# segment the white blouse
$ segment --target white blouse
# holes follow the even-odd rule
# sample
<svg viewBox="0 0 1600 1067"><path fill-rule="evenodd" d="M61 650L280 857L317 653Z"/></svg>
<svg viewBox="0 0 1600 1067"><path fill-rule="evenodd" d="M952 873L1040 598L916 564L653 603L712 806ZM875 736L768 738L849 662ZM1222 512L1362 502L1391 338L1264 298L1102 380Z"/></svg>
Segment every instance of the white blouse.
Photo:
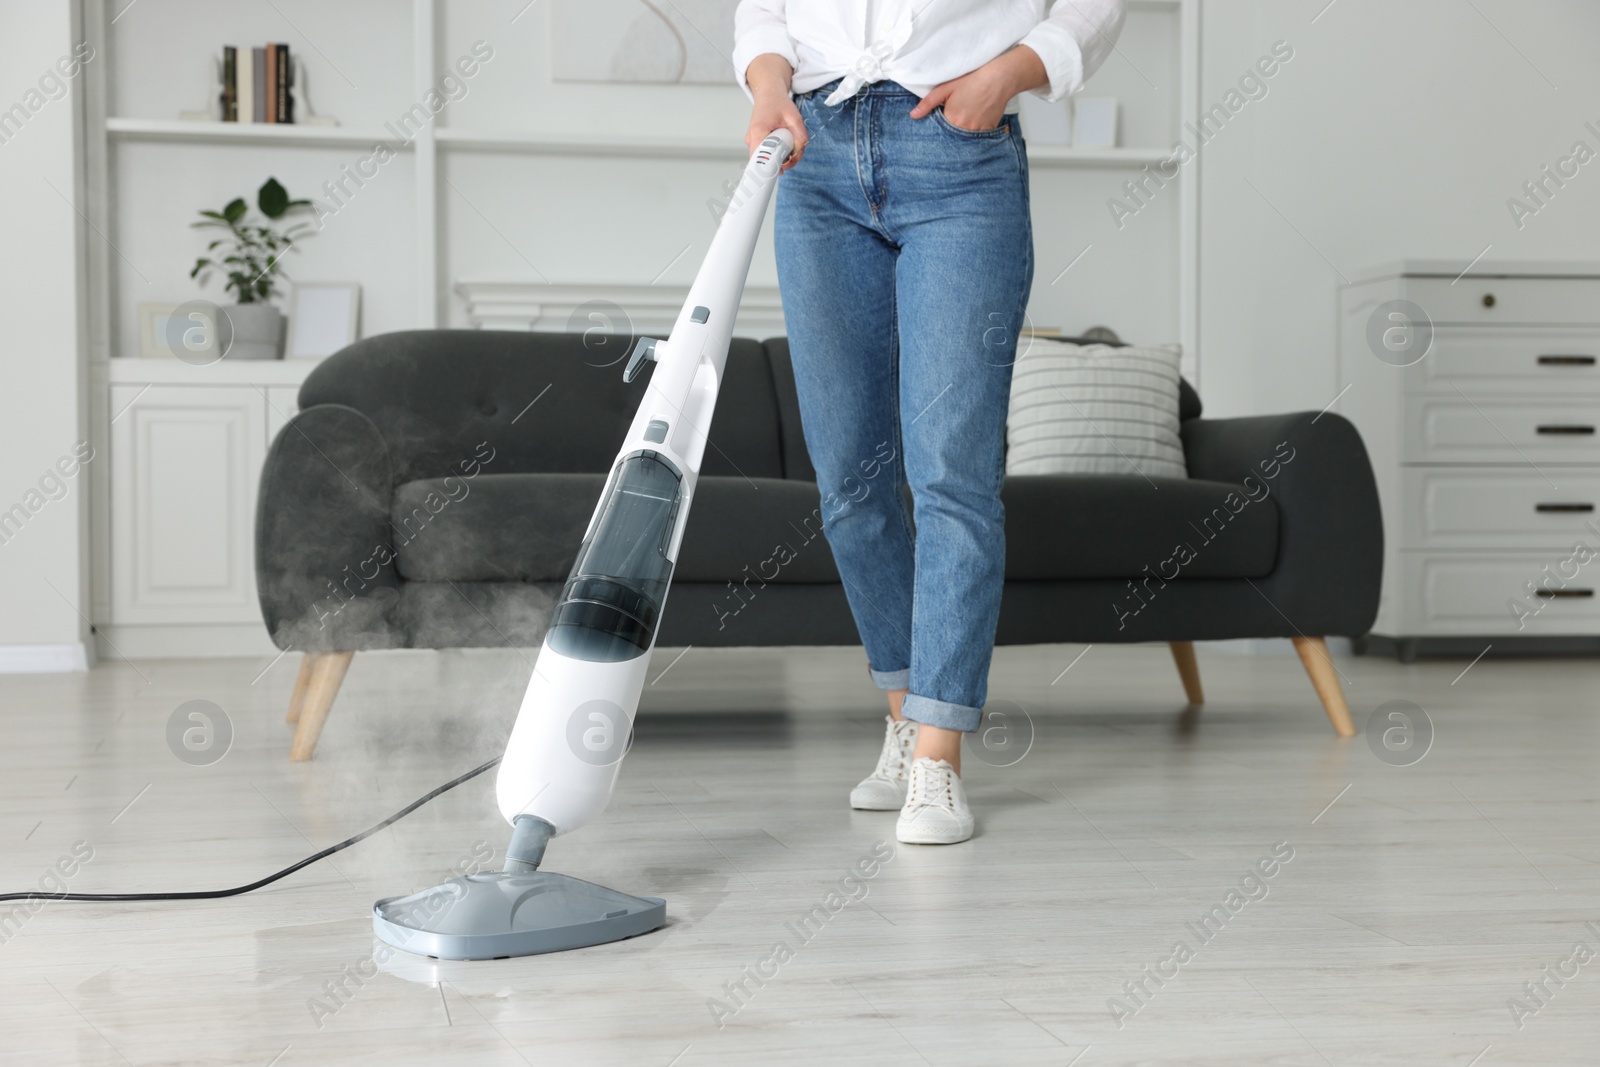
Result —
<svg viewBox="0 0 1600 1067"><path fill-rule="evenodd" d="M770 52L783 56L794 70L793 93L806 93L839 77L843 82L826 100L832 106L854 95L864 84L891 79L920 97L936 85L971 72L1019 43L1037 52L1050 81L1032 92L1052 102L1078 91L1114 47L1125 17L1125 0L998 0L740 0L735 13L735 40L732 58L738 81L749 95L746 70L756 56Z"/></svg>

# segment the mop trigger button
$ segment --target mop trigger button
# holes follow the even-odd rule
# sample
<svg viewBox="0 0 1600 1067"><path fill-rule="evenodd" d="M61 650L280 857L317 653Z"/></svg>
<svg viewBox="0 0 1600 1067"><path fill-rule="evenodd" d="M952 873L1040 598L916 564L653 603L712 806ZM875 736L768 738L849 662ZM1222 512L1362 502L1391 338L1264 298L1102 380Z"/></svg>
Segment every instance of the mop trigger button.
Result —
<svg viewBox="0 0 1600 1067"><path fill-rule="evenodd" d="M625 382L632 382L637 376L646 359L653 362L658 361L657 350L658 340L653 338L641 337L636 341L625 368L623 376Z"/></svg>

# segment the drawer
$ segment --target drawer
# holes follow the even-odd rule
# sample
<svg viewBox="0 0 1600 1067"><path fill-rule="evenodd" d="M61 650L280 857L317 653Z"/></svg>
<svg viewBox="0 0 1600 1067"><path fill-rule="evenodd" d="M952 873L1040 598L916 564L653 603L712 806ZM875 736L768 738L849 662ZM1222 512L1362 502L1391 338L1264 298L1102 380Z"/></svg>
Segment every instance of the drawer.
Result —
<svg viewBox="0 0 1600 1067"><path fill-rule="evenodd" d="M1600 635L1600 557L1582 566L1572 562L1571 548L1562 551L1525 553L1401 553L1408 618L1402 624L1405 633L1417 635ZM1543 597L1528 594L1525 583L1541 584L1545 566L1556 574L1573 575L1563 589L1556 580L1551 583L1563 596ZM1598 541L1590 536L1585 543L1593 549Z"/></svg>
<svg viewBox="0 0 1600 1067"><path fill-rule="evenodd" d="M1524 467L1546 463L1600 464L1600 399L1476 400L1455 394L1449 397L1410 396L1405 399L1403 463L1511 464Z"/></svg>
<svg viewBox="0 0 1600 1067"><path fill-rule="evenodd" d="M1456 389L1475 395L1509 395L1554 394L1567 396L1600 395L1600 329L1553 329L1445 326L1435 328L1432 347L1426 357L1404 369L1404 388L1409 392L1454 393Z"/></svg>
<svg viewBox="0 0 1600 1067"><path fill-rule="evenodd" d="M1500 468L1407 467L1402 470L1403 504L1402 549L1569 549L1580 537L1600 546L1600 469L1581 472L1559 467L1547 472L1560 489L1554 489L1538 472Z"/></svg>
<svg viewBox="0 0 1600 1067"><path fill-rule="evenodd" d="M1571 278L1485 277L1468 275L1456 280L1445 277L1407 277L1402 279L1401 294L1422 308L1434 324L1600 325L1600 277Z"/></svg>

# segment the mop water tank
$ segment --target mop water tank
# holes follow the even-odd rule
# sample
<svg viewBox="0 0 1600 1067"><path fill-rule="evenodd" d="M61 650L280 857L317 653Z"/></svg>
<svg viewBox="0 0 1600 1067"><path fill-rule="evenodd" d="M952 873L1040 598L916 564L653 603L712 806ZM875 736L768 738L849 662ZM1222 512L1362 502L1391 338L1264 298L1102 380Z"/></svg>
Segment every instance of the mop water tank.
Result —
<svg viewBox="0 0 1600 1067"><path fill-rule="evenodd" d="M649 652L674 567L668 555L683 494L682 476L674 465L658 453L641 449L619 460L610 479L606 502L578 554L553 615L548 639L551 649L568 657L593 662L619 662Z"/></svg>

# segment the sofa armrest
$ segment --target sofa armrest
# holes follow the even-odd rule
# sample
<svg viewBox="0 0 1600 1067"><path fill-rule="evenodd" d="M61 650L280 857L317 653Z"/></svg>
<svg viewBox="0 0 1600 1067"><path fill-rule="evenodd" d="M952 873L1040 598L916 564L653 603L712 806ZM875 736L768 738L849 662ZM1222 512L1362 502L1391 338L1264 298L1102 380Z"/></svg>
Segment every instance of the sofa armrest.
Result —
<svg viewBox="0 0 1600 1067"><path fill-rule="evenodd" d="M1272 573L1253 584L1284 618L1284 636L1362 635L1369 630L1377 613L1383 566L1383 525L1376 484L1366 449L1354 425L1338 414L1302 412L1258 417L1187 420L1181 428L1189 476L1260 487L1276 501L1280 522L1278 558Z"/></svg>
<svg viewBox="0 0 1600 1067"><path fill-rule="evenodd" d="M305 651L344 651L405 646L393 618L401 581L394 560L390 522L395 463L379 430L363 413L342 405L324 404L305 409L292 418L271 445L261 476L256 513L256 570L259 599L265 624L277 647Z"/></svg>

